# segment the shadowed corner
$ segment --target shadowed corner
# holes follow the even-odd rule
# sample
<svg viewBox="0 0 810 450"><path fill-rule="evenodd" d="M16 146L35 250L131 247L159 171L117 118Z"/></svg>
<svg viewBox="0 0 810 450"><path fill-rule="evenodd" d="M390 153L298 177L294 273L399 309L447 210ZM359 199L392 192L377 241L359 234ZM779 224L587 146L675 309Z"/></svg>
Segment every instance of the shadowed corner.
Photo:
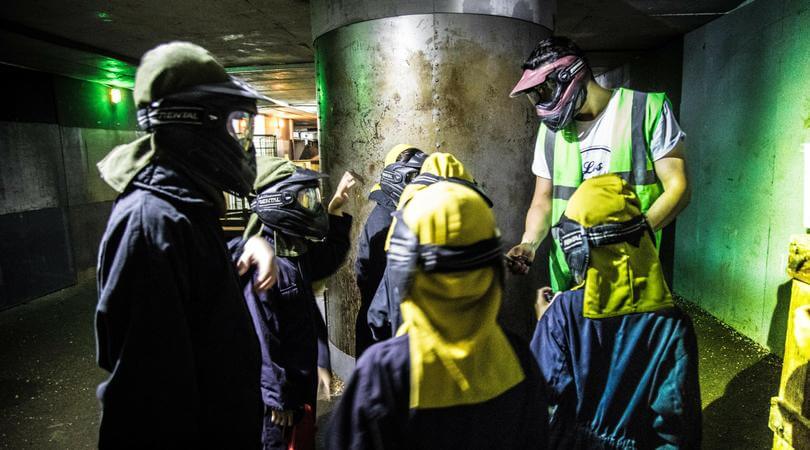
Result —
<svg viewBox="0 0 810 450"><path fill-rule="evenodd" d="M792 281L787 281L778 287L776 295L777 301L772 314L767 340L768 346L775 355L784 355L785 343L789 313Z"/></svg>
<svg viewBox="0 0 810 450"><path fill-rule="evenodd" d="M676 295L676 303L691 316L698 339L700 385L703 404L703 449L765 449L770 447L774 436L768 426L771 397L777 395L782 367L782 362L780 358L720 321L699 307Z"/></svg>

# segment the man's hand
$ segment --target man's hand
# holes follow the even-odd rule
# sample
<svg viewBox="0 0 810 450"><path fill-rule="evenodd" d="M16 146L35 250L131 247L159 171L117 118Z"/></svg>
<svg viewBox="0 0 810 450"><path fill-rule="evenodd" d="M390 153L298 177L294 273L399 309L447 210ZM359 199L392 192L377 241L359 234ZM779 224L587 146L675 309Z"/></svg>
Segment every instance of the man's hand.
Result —
<svg viewBox="0 0 810 450"><path fill-rule="evenodd" d="M541 320L540 319L551 304L553 300L554 296L552 289L549 287L544 287L537 290L537 296L535 304L535 311L537 320Z"/></svg>
<svg viewBox="0 0 810 450"><path fill-rule="evenodd" d="M288 427L293 425L293 417L294 415L292 410L271 410L271 419L272 423L282 427Z"/></svg>
<svg viewBox="0 0 810 450"><path fill-rule="evenodd" d="M275 260L275 255L273 249L265 239L259 236L253 236L245 243L243 252L237 263L237 267L239 275L243 275L253 266L257 268L254 287L257 291L262 292L271 288L276 282L278 278L278 267Z"/></svg>
<svg viewBox="0 0 810 450"><path fill-rule="evenodd" d="M349 198L349 194L353 187L357 184L357 180L351 173L347 171L343 175L336 189L336 191L328 206L328 213L332 215L342 215L341 209Z"/></svg>
<svg viewBox="0 0 810 450"><path fill-rule="evenodd" d="M528 273L531 265L535 257L535 248L531 243L525 242L511 248L507 254L507 267L513 274L520 275L524 275Z"/></svg>

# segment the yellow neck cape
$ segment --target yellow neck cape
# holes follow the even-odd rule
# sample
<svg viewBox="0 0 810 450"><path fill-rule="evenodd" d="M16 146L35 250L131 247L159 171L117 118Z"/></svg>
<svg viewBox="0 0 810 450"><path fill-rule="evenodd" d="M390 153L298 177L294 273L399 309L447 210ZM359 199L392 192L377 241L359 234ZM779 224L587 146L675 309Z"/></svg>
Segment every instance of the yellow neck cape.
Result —
<svg viewBox="0 0 810 450"><path fill-rule="evenodd" d="M525 376L515 353L496 320L501 298L501 290L494 269L488 268L464 272L435 274L416 273L410 293L401 304L403 324L397 334L409 334L410 372L410 408L419 409L438 408L481 403L496 397L521 382Z"/></svg>

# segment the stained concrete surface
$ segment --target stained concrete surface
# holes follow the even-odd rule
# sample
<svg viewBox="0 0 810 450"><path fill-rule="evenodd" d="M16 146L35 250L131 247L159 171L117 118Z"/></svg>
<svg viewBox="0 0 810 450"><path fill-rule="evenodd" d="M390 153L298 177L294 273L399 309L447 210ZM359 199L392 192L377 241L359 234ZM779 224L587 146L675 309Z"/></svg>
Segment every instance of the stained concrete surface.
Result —
<svg viewBox="0 0 810 450"><path fill-rule="evenodd" d="M0 449L73 449L94 448L99 410L94 388L105 376L105 372L97 368L94 361L93 315L96 299L95 285L92 272L87 271L80 273L77 286L0 313L0 441ZM693 318L698 335L702 399L704 407L704 449L770 449L771 434L767 426L769 399L776 394L781 367L780 360L696 307L683 304ZM319 401L319 442L321 442L332 404Z"/></svg>

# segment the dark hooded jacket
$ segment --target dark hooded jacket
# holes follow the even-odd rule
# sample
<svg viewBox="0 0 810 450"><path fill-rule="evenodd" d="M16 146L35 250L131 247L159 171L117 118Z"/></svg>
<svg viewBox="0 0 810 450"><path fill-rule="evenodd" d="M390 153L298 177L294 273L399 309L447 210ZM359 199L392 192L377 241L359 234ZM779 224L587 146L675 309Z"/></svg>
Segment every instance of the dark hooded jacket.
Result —
<svg viewBox="0 0 810 450"><path fill-rule="evenodd" d="M699 390L696 340L692 323L688 316L676 308L597 319L584 318L583 313L583 290L565 292L554 300L537 324L531 346L547 386L547 399L556 409L551 419L551 448L563 449L699 449L701 440L701 403Z"/></svg>
<svg viewBox="0 0 810 450"><path fill-rule="evenodd" d="M325 241L316 243L308 243L306 252L296 257L276 257L279 272L278 280L272 288L262 294L253 291L255 272L250 270L242 279L244 295L260 340L262 359L261 382L261 397L268 408L278 410L298 410L305 404L315 407L317 386L318 346L318 325L321 321L312 288L312 283L334 274L343 262L350 246L349 233L352 221L351 215L329 216L329 232ZM240 238L230 242L234 259L240 256ZM262 236L274 247L273 231L263 227Z"/></svg>
<svg viewBox="0 0 810 450"><path fill-rule="evenodd" d="M507 333L508 338L525 375L525 379L499 396L482 403L430 409L410 409L410 366L409 337L404 335L373 345L359 360L356 368L346 387L329 426L326 448L359 450L454 449L545 449L547 436L547 408L539 372L525 341Z"/></svg>
<svg viewBox="0 0 810 450"><path fill-rule="evenodd" d="M218 220L218 211L190 178L165 163L155 161L142 169L115 202L100 248L97 274L99 299L96 316L97 357L99 366L112 374L97 390L103 409L100 427L99 448L259 448L262 411L258 379L261 363L258 342Z"/></svg>
<svg viewBox="0 0 810 450"><path fill-rule="evenodd" d="M368 197L377 203L369 216L359 237L355 267L356 280L360 292L361 302L356 321L356 332L355 355L358 359L364 351L375 342L371 327L374 326L376 334L385 333L377 339L390 337L390 327L387 323L387 310L385 315L377 313L369 314L369 308L385 271L386 263L385 241L392 222L391 214L396 208L395 202L381 190L374 190Z"/></svg>

